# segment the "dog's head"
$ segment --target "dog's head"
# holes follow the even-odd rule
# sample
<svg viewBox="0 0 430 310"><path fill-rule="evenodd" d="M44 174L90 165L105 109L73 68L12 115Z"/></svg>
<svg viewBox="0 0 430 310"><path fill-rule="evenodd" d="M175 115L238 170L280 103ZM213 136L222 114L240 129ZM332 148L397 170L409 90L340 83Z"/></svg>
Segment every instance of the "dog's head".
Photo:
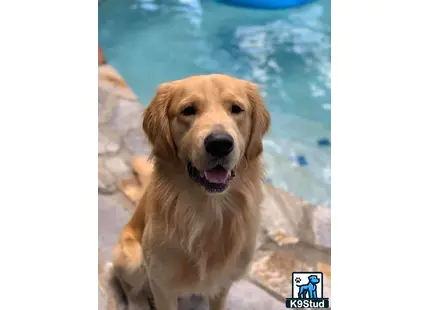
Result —
<svg viewBox="0 0 430 310"><path fill-rule="evenodd" d="M259 93L256 85L247 81L223 75L214 74L203 76L194 76L160 85L153 99L144 113L143 128L153 147L153 155L157 160L182 165L187 170L190 177L204 188L207 192L216 193L222 192L228 188L229 182L235 175L235 168L244 160L251 161L256 159L262 152L262 139L268 130L270 123L270 116Z"/></svg>
<svg viewBox="0 0 430 310"><path fill-rule="evenodd" d="M315 275L312 275L308 277L310 283L315 284L319 283L320 282L319 278Z"/></svg>

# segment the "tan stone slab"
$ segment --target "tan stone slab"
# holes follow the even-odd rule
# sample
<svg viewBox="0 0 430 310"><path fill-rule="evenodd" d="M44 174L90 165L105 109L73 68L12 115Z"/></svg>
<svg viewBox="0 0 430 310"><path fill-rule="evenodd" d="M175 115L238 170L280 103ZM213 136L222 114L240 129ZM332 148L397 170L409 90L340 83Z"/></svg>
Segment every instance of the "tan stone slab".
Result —
<svg viewBox="0 0 430 310"><path fill-rule="evenodd" d="M135 132L140 134L142 131L142 116L144 109L140 102L121 99L119 99L116 103L112 110L112 114L109 120L106 124L110 129L120 132L121 136L125 136L130 130L136 130Z"/></svg>
<svg viewBox="0 0 430 310"><path fill-rule="evenodd" d="M310 220L312 227L313 236L311 240L308 240L314 245L323 248L331 248L331 209L323 206L310 206L311 212Z"/></svg>
<svg viewBox="0 0 430 310"><path fill-rule="evenodd" d="M317 266L317 270L323 272L324 276L324 278L330 280L331 282L331 266L323 263L318 263Z"/></svg>
<svg viewBox="0 0 430 310"><path fill-rule="evenodd" d="M143 190L142 186L134 176L129 177L129 178L121 180L118 185L120 190L133 204L137 204L142 196Z"/></svg>
<svg viewBox="0 0 430 310"><path fill-rule="evenodd" d="M147 183L153 168L153 164L149 160L148 156L137 156L132 158L131 163L132 168L136 175L137 176L131 176L128 178L121 180L119 184L119 188L124 195L136 205L139 201Z"/></svg>
<svg viewBox="0 0 430 310"><path fill-rule="evenodd" d="M252 264L249 275L251 279L269 291L274 293L280 299L290 296L292 291L291 282L292 271L313 271L315 268L295 259L285 251L274 251L272 252L268 252Z"/></svg>
<svg viewBox="0 0 430 310"><path fill-rule="evenodd" d="M294 244L299 241L303 241L315 246L323 248L331 248L331 210L323 206L315 206L292 194L269 184L265 184L264 189L265 199L262 206L262 224L268 235L278 246L282 246L290 244Z"/></svg>
<svg viewBox="0 0 430 310"><path fill-rule="evenodd" d="M150 175L151 174L153 169L153 165L150 161L148 156L136 156L132 158L131 163L131 164L133 171L137 173L139 180L142 185L146 184Z"/></svg>
<svg viewBox="0 0 430 310"><path fill-rule="evenodd" d="M99 87L110 88L114 87L113 90L117 96L130 100L138 100L137 96L134 93L119 73L110 65L105 64L99 66L98 74L99 82Z"/></svg>
<svg viewBox="0 0 430 310"><path fill-rule="evenodd" d="M304 212L303 207L308 204L302 199L280 188L277 188L271 185L268 185L269 190L273 195L279 205L285 216L287 216L290 220L292 225L297 228L300 222Z"/></svg>
<svg viewBox="0 0 430 310"><path fill-rule="evenodd" d="M292 284L291 282L292 272L323 272L324 276L324 297L330 298L331 294L331 269L329 265L321 263L314 264L310 264L298 259L288 251L277 250L279 251L269 251L260 256L251 266L249 275L253 282L257 284L281 299L291 296L292 290Z"/></svg>
<svg viewBox="0 0 430 310"><path fill-rule="evenodd" d="M286 216L282 204L288 203L284 201L279 201L279 195L270 184L264 184L264 200L262 204L262 225L269 238L280 246L297 243L299 241L298 236L298 231L296 222L298 220L293 216ZM297 208L301 208L298 205Z"/></svg>
<svg viewBox="0 0 430 310"><path fill-rule="evenodd" d="M121 87L128 87L127 83L125 81L122 77L112 66L108 65L103 65L105 66L100 66L98 70L99 78L100 80L104 80L109 81Z"/></svg>

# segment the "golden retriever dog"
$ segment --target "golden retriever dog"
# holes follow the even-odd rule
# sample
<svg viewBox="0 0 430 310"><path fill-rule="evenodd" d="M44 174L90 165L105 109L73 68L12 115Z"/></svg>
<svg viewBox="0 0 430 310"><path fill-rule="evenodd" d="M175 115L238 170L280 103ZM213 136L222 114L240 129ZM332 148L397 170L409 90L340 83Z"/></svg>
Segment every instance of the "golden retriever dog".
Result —
<svg viewBox="0 0 430 310"><path fill-rule="evenodd" d="M123 228L114 251L114 260L107 268L113 278L119 283L129 309L142 309L144 292L150 292L157 310L177 310L177 297L184 294L193 293L207 296L211 310L225 310L227 296L232 283L245 275L254 254L259 227L263 172L261 158L263 148L262 139L270 127L270 117L256 85L247 81L220 74L213 74L190 77L161 85L143 115L143 128L152 146L153 169L139 204L127 225Z"/></svg>

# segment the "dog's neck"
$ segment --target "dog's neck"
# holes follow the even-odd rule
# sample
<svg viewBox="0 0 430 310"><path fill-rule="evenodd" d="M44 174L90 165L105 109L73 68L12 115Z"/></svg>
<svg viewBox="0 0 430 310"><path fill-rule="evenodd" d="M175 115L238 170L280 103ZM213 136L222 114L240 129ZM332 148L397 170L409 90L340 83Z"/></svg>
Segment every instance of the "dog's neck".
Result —
<svg viewBox="0 0 430 310"><path fill-rule="evenodd" d="M226 255L232 251L228 246L233 246L234 242L243 243L245 239L250 238L247 232L256 230L260 216L260 205L262 197L262 168L259 158L252 162L243 161L236 169L236 176L231 182L229 187L224 193L216 194L209 194L198 184L190 178L185 167L176 163L154 162L154 178L152 182L159 192L165 193L157 199L159 199L156 212L163 223L167 223L167 238L180 240L186 250L197 255L202 255L209 252L215 240L223 240L225 248L221 251ZM230 236L236 236L232 240Z"/></svg>

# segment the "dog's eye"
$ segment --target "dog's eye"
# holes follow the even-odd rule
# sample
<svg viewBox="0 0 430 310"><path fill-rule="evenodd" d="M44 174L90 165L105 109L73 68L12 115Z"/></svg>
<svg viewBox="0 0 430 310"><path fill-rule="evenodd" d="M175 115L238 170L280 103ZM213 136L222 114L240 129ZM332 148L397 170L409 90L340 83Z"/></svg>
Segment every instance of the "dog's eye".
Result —
<svg viewBox="0 0 430 310"><path fill-rule="evenodd" d="M195 115L197 111L196 110L194 106L193 105L189 105L191 106L188 106L181 111L181 114L185 116L188 116Z"/></svg>
<svg viewBox="0 0 430 310"><path fill-rule="evenodd" d="M239 105L233 104L231 108L231 112L234 114L238 114L242 112L243 112L243 110Z"/></svg>

